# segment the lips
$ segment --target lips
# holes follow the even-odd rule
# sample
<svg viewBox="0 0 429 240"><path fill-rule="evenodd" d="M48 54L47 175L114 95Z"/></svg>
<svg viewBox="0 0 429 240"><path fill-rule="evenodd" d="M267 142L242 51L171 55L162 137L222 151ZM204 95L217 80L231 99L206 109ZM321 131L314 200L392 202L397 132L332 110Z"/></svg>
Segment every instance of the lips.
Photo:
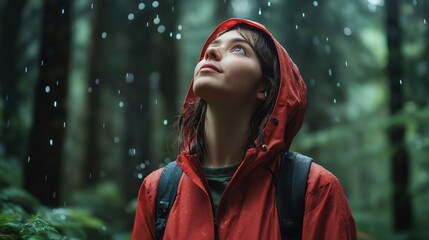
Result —
<svg viewBox="0 0 429 240"><path fill-rule="evenodd" d="M214 71L219 73L222 72L218 67L213 64L205 63L207 64L202 65L200 68L199 72L212 72Z"/></svg>

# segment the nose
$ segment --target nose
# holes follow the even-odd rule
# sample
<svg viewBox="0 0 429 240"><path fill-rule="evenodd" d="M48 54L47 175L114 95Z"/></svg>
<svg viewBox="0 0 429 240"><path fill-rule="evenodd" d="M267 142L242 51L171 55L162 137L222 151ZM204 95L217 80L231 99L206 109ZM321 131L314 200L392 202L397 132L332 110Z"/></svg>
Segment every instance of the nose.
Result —
<svg viewBox="0 0 429 240"><path fill-rule="evenodd" d="M217 47L208 47L205 53L204 57L207 61L208 59L212 60L216 60L217 61L221 59L221 54L218 48L217 50Z"/></svg>

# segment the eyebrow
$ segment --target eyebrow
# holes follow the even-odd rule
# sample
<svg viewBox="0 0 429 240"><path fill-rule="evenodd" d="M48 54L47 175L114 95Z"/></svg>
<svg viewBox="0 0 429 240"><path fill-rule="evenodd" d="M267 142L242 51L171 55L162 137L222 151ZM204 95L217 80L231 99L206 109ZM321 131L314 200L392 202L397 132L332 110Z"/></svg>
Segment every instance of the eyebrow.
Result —
<svg viewBox="0 0 429 240"><path fill-rule="evenodd" d="M246 44L250 46L251 48L251 44L246 40L242 38L237 37L235 38L234 38L226 40L227 42L234 43L241 42ZM220 45L220 44L222 41L218 39L215 39L215 40L211 42L208 46L215 46Z"/></svg>

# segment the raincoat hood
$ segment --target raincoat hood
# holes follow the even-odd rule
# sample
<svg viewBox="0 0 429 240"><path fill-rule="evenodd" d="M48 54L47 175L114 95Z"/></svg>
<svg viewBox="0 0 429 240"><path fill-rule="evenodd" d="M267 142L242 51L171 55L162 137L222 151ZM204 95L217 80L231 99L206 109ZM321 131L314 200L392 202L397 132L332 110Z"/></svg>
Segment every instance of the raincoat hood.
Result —
<svg viewBox="0 0 429 240"><path fill-rule="evenodd" d="M233 18L225 21L216 27L203 46L200 55L199 60L203 59L206 50L210 43L217 38L219 34L233 27L238 24L245 24L263 31L274 44L278 56L280 77L278 95L273 109L271 115L259 137L255 141L256 148L262 152L258 154L258 159L264 155L273 157L280 152L289 150L292 140L299 130L302 124L306 107L306 86L297 67L291 59L288 53L266 28L261 24L250 20ZM193 79L192 81L183 104L185 109L198 98L193 91Z"/></svg>

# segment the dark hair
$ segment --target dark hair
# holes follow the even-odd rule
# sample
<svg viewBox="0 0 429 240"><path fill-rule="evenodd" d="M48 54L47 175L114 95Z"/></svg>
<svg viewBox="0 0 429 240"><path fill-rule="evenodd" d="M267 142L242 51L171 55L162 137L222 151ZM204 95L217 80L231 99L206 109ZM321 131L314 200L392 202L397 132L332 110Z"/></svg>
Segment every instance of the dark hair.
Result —
<svg viewBox="0 0 429 240"><path fill-rule="evenodd" d="M276 101L279 86L279 66L276 49L273 42L267 34L261 30L246 24L238 24L217 35L219 36L226 32L234 30L238 32L246 41L248 41L256 54L262 70L262 78L265 82L267 87L267 98L263 105L253 114L249 127L250 132L246 147L243 151L243 156L247 149L251 147L259 132L262 131L269 118ZM198 98L197 100L186 107L181 115L177 124L179 133L178 140L179 152L188 149L190 154L196 154L200 162L204 161L206 148L204 141L204 127L207 105L204 99Z"/></svg>

